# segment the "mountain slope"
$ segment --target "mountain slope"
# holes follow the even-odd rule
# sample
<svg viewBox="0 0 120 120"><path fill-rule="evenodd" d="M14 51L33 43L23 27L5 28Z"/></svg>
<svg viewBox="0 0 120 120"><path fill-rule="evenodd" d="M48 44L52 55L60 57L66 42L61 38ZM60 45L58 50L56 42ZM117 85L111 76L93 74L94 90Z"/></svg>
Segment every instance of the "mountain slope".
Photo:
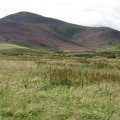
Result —
<svg viewBox="0 0 120 120"><path fill-rule="evenodd" d="M44 48L51 48L55 50L80 51L90 50L112 46L113 45L120 43L120 32L109 28L94 28L81 26L68 23L58 20L41 16L39 15L27 12L20 12L0 19L0 41L2 42L6 42L19 44L30 47L35 48L43 47Z"/></svg>

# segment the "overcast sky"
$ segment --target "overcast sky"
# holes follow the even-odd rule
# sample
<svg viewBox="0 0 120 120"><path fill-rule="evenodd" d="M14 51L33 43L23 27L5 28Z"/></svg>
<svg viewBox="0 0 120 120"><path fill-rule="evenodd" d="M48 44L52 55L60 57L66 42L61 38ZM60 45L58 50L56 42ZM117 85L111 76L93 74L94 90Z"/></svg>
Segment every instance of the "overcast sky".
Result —
<svg viewBox="0 0 120 120"><path fill-rule="evenodd" d="M45 16L55 18L72 23L88 26L105 26L114 28L120 30L120 0L0 0L0 18L1 18L7 15L22 11L26 11L36 13Z"/></svg>

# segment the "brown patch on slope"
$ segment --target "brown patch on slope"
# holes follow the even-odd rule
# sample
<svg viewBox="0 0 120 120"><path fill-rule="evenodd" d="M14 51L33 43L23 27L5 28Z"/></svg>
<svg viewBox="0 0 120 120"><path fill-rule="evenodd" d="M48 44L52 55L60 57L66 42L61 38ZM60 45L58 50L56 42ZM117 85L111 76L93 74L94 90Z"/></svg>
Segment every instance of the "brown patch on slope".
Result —
<svg viewBox="0 0 120 120"><path fill-rule="evenodd" d="M112 43L120 43L120 33L119 31L106 28L107 29L103 28L91 28L93 29L89 29L85 31L77 33L74 37L75 42L78 44L80 44L89 48L95 48L103 46L104 48L104 45Z"/></svg>
<svg viewBox="0 0 120 120"><path fill-rule="evenodd" d="M58 35L55 32L51 31L46 31L43 29L37 29L39 30L32 29L29 27L31 26L26 24L14 22L3 22L1 23L0 24L0 35L2 39L2 40L12 42L20 43L25 45L34 46L32 47L37 46L37 47L42 46L57 47L62 50L66 49L74 51L78 50L82 50L84 48L80 48L79 45L77 45L72 42L67 41L60 39Z"/></svg>

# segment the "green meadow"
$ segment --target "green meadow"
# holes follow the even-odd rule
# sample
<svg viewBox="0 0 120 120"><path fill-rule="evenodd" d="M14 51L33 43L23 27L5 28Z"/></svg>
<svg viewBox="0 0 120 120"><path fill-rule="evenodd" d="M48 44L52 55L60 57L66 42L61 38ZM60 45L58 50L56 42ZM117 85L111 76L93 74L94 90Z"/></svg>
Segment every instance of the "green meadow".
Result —
<svg viewBox="0 0 120 120"><path fill-rule="evenodd" d="M17 45L1 43L0 48L0 120L120 120L120 51L113 48L95 52L77 53L51 52L46 52L44 51L31 49Z"/></svg>

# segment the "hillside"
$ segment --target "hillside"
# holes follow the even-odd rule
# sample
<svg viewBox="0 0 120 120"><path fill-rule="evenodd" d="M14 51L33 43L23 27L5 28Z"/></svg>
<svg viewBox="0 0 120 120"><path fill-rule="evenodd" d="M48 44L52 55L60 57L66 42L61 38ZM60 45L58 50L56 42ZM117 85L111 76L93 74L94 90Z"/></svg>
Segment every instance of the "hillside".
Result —
<svg viewBox="0 0 120 120"><path fill-rule="evenodd" d="M20 13L13 14L0 19L0 41L3 42L18 44L34 48L43 48L58 51L58 50L69 51L79 51L94 50L94 49L110 47L120 43L120 33L119 31L108 28L94 28L81 26L68 23L58 20L50 18L27 12L18 12Z"/></svg>

